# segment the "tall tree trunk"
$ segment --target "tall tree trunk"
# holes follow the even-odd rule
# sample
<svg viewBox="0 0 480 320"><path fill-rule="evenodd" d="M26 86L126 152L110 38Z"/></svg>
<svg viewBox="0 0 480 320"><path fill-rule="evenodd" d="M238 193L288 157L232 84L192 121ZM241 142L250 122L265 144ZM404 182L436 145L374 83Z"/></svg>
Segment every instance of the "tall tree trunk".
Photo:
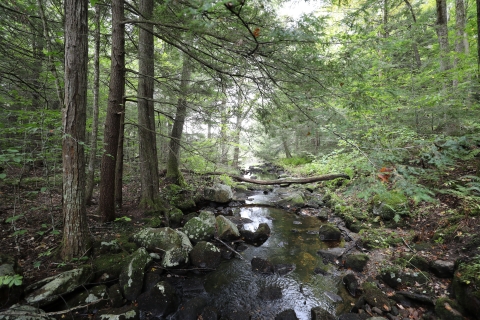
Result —
<svg viewBox="0 0 480 320"><path fill-rule="evenodd" d="M124 111L123 100L125 77L124 71L125 67L125 43L124 26L123 22L124 18L124 0L112 0L112 38L111 69L108 102L104 133L104 152L102 157L100 190L99 209L104 221L113 221L115 218L115 181L116 161L121 120L121 116Z"/></svg>
<svg viewBox="0 0 480 320"><path fill-rule="evenodd" d="M158 205L159 191L158 161L157 150L154 105L154 46L153 25L148 23L139 24L139 44L138 48L139 68L138 93L138 123L140 170L141 189L140 204L145 208L154 208ZM152 19L154 5L152 0L141 0L139 6L140 13L143 19L148 20Z"/></svg>
<svg viewBox="0 0 480 320"><path fill-rule="evenodd" d="M447 11L446 0L436 0L436 10L437 14L436 27L436 31L439 43L440 51L440 71L445 71L450 69L450 63L448 55L449 53L448 27L447 26L448 19L447 15Z"/></svg>
<svg viewBox="0 0 480 320"><path fill-rule="evenodd" d="M229 148L227 136L228 126L228 113L226 109L227 109L227 99L225 95L221 103L221 112L220 118L221 116L220 131L220 163L226 165L228 162L228 152ZM226 95L226 92L223 93Z"/></svg>
<svg viewBox="0 0 480 320"><path fill-rule="evenodd" d="M186 116L187 106L188 84L191 77L191 60L185 53L183 56L183 64L181 76L179 95L176 114L170 138L169 153L167 164L167 177L174 183L180 185L184 184L181 172L179 168L180 152L180 145Z"/></svg>
<svg viewBox="0 0 480 320"><path fill-rule="evenodd" d="M85 199L85 167L84 146L86 127L86 107L87 97L88 25L87 21L88 9L88 0L66 0L64 5L65 11L65 100L63 114L63 125L64 135L62 147L63 171L63 220L64 228L61 254L64 260L68 260L74 257L82 255L88 250L89 242L89 232L87 226Z"/></svg>
<svg viewBox="0 0 480 320"><path fill-rule="evenodd" d="M124 143L124 137L125 137L124 133L125 123L124 124L125 118L125 112L122 112L121 115L118 143L118 145L115 168L115 204L116 208L122 208L123 200L123 177ZM124 104L125 106L125 99Z"/></svg>
<svg viewBox="0 0 480 320"><path fill-rule="evenodd" d="M286 157L287 158L292 158L292 155L289 148L288 143L286 138L282 135L281 140L282 138L282 142L284 149Z"/></svg>
<svg viewBox="0 0 480 320"><path fill-rule="evenodd" d="M93 112L92 129L90 145L90 150L86 182L86 202L87 204L91 203L94 185L94 177L96 162L97 143L98 133L99 98L99 82L100 66L99 62L100 46L100 5L96 2L95 9L95 18L94 49L94 70L93 93Z"/></svg>
<svg viewBox="0 0 480 320"><path fill-rule="evenodd" d="M43 30L46 46L49 53L48 58L49 67L52 73L54 78L57 96L58 102L58 107L62 106L64 102L64 99L60 82L60 78L52 56L53 51L51 47L51 42L50 35L48 27L47 19L44 10L42 0L37 0L37 4L43 25Z"/></svg>
<svg viewBox="0 0 480 320"><path fill-rule="evenodd" d="M461 56L467 51L467 47L468 41L466 43L465 35L465 28L466 24L464 0L455 0L456 6L456 23L455 28L456 32L455 41L455 56L453 66L455 69L459 68L459 65L462 58ZM461 73L457 73L457 78L453 80L453 86L457 87L459 82L458 75Z"/></svg>

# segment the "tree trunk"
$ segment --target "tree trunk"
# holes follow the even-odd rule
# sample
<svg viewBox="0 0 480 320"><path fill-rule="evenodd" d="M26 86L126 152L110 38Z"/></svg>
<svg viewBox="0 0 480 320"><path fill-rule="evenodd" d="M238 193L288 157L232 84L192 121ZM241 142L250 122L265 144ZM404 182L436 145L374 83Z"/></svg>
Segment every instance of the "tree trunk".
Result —
<svg viewBox="0 0 480 320"><path fill-rule="evenodd" d="M43 25L43 31L47 49L49 53L48 58L49 67L52 73L54 78L57 96L59 106L62 106L64 102L64 98L62 92L60 81L60 78L58 74L57 69L53 60L53 56L52 55L53 51L51 47L51 41L47 21L44 11L43 6L42 0L37 0L37 4Z"/></svg>
<svg viewBox="0 0 480 320"><path fill-rule="evenodd" d="M229 175L232 179L239 181L247 182L255 184L263 185L286 184L305 184L317 182L322 181L326 181L335 179L339 178L350 179L349 175L343 174L329 174L325 175L307 178L293 179L289 179L267 180L262 180L250 179L239 176Z"/></svg>
<svg viewBox="0 0 480 320"><path fill-rule="evenodd" d="M124 24L122 23L124 19L124 0L112 0L112 38L111 69L108 102L104 133L104 152L102 157L99 208L101 214L104 222L115 220L115 182L116 160L121 120L121 115L124 111L123 100L125 77L124 73L125 65L125 48Z"/></svg>
<svg viewBox="0 0 480 320"><path fill-rule="evenodd" d="M69 260L73 257L81 256L88 250L89 242L89 231L87 225L85 201L85 169L84 146L86 127L86 107L87 97L88 25L87 20L88 0L65 0L65 100L63 116L63 125L64 135L62 147L63 171L63 220L64 228L61 255L64 260Z"/></svg>
<svg viewBox="0 0 480 320"><path fill-rule="evenodd" d="M447 26L448 19L447 15L447 11L446 0L436 0L436 10L437 14L436 27L436 31L439 43L440 51L440 71L445 71L450 69L450 63L448 55L449 53L448 27Z"/></svg>
<svg viewBox="0 0 480 320"><path fill-rule="evenodd" d="M292 158L292 155L289 148L286 138L283 136L280 138L282 139L282 143L284 148L286 158Z"/></svg>
<svg viewBox="0 0 480 320"><path fill-rule="evenodd" d="M412 48L414 56L415 65L416 69L420 69L421 67L421 61L420 54L418 48L417 40L416 39L416 35L412 34L414 37L412 45ZM416 17L412 6L408 0L404 0L404 1L409 9L412 16L413 21L416 26Z"/></svg>
<svg viewBox="0 0 480 320"><path fill-rule="evenodd" d="M100 6L97 2L95 6L95 15L94 54L94 71L93 94L93 112L92 129L90 145L90 151L86 183L86 202L87 204L91 203L94 185L94 178L96 162L97 143L98 133L99 98L99 82L100 66L99 62L100 46Z"/></svg>
<svg viewBox="0 0 480 320"><path fill-rule="evenodd" d="M153 100L154 96L154 46L153 25L147 23L139 25L139 40L138 53L139 63L138 102L138 123L140 172L141 190L140 203L143 208L155 208L157 204L159 196L159 186L158 163L155 122L154 104ZM141 0L139 6L140 13L145 20L151 20L153 13L153 0Z"/></svg>
<svg viewBox="0 0 480 320"><path fill-rule="evenodd" d="M456 0L456 23L455 27L456 31L455 44L455 56L453 64L453 67L457 69L458 68L463 55L467 51L466 44L467 43L465 37L465 28L466 24L464 0ZM458 77L459 73L457 73L457 78L453 80L453 86L457 88L459 80Z"/></svg>
<svg viewBox="0 0 480 320"><path fill-rule="evenodd" d="M181 76L179 95L176 114L170 138L169 153L167 164L167 178L176 184L180 185L184 184L182 175L179 169L180 151L180 145L186 116L187 106L188 85L191 75L191 62L189 57L184 53L183 60L183 64Z"/></svg>
<svg viewBox="0 0 480 320"><path fill-rule="evenodd" d="M123 200L123 171L124 149L124 144L125 112L122 112L121 115L118 143L118 145L115 168L115 204L116 208L122 208Z"/></svg>

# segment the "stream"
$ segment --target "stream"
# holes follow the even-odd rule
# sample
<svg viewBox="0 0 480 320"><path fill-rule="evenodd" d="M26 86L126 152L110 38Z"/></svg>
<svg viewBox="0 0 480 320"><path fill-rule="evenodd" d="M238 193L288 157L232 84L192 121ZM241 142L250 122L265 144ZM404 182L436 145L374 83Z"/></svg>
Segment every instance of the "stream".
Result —
<svg viewBox="0 0 480 320"><path fill-rule="evenodd" d="M338 314L339 310L349 301L340 297L345 296L345 292L339 292L339 273L335 270L329 270L323 263L321 258L316 252L321 249L328 248L327 243L320 241L318 234L318 229L323 222L316 217L308 216L302 216L280 209L259 205L269 203L269 199L275 196L275 191L266 195L260 191L246 200L246 206L239 208L235 215L253 221L244 225L245 229L255 231L260 223L267 223L272 231L268 240L259 247L251 246L241 253L244 260L237 258L222 261L221 265L215 270L202 277L209 304L217 308L221 314L232 314L240 311L250 313L252 319L274 319L277 314L286 309L293 309L299 319L306 320L311 319L311 308L319 306L333 314ZM255 257L265 259L274 264L293 265L295 270L283 275L275 274L263 274L252 271L251 260ZM316 267L328 271L327 275L315 274Z"/></svg>

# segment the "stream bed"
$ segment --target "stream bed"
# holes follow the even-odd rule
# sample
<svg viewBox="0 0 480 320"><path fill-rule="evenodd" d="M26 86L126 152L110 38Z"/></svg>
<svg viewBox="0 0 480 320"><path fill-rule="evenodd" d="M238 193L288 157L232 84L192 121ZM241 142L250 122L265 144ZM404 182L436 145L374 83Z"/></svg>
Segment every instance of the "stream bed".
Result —
<svg viewBox="0 0 480 320"><path fill-rule="evenodd" d="M305 320L310 319L311 309L319 306L335 315L345 302L339 295L344 295L339 291L339 276L337 271L328 271L326 275L315 273L316 269L327 270L316 251L328 248L326 243L319 240L318 229L323 222L316 217L299 215L277 208L262 206L257 206L258 203L267 204L270 197L274 197L274 192L267 196L260 192L247 199L246 206L239 209L235 216L253 221L244 225L244 229L255 231L260 223L267 223L272 231L268 240L259 247L251 246L241 252L243 259L237 257L230 260L224 260L216 270L202 276L202 280L209 304L219 310L221 314L233 314L240 311L249 313L252 319L274 319L277 314L286 309L293 309L299 319ZM252 271L251 260L256 257L270 261L274 265L288 265L293 266L293 270L283 275L277 273L269 274L264 274Z"/></svg>

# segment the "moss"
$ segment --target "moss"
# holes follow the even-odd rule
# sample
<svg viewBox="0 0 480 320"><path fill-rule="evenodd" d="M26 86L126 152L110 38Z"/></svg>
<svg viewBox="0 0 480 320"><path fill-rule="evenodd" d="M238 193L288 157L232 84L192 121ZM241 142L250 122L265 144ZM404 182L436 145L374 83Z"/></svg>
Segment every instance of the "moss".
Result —
<svg viewBox="0 0 480 320"><path fill-rule="evenodd" d="M446 297L441 297L436 300L435 305L435 312L439 319L440 320L460 320L464 319L461 313L463 309L457 302Z"/></svg>
<svg viewBox="0 0 480 320"><path fill-rule="evenodd" d="M125 260L126 254L122 253L117 254L105 254L98 256L93 259L93 271L95 272L95 276L98 277L106 272L113 278L118 277L119 275Z"/></svg>

